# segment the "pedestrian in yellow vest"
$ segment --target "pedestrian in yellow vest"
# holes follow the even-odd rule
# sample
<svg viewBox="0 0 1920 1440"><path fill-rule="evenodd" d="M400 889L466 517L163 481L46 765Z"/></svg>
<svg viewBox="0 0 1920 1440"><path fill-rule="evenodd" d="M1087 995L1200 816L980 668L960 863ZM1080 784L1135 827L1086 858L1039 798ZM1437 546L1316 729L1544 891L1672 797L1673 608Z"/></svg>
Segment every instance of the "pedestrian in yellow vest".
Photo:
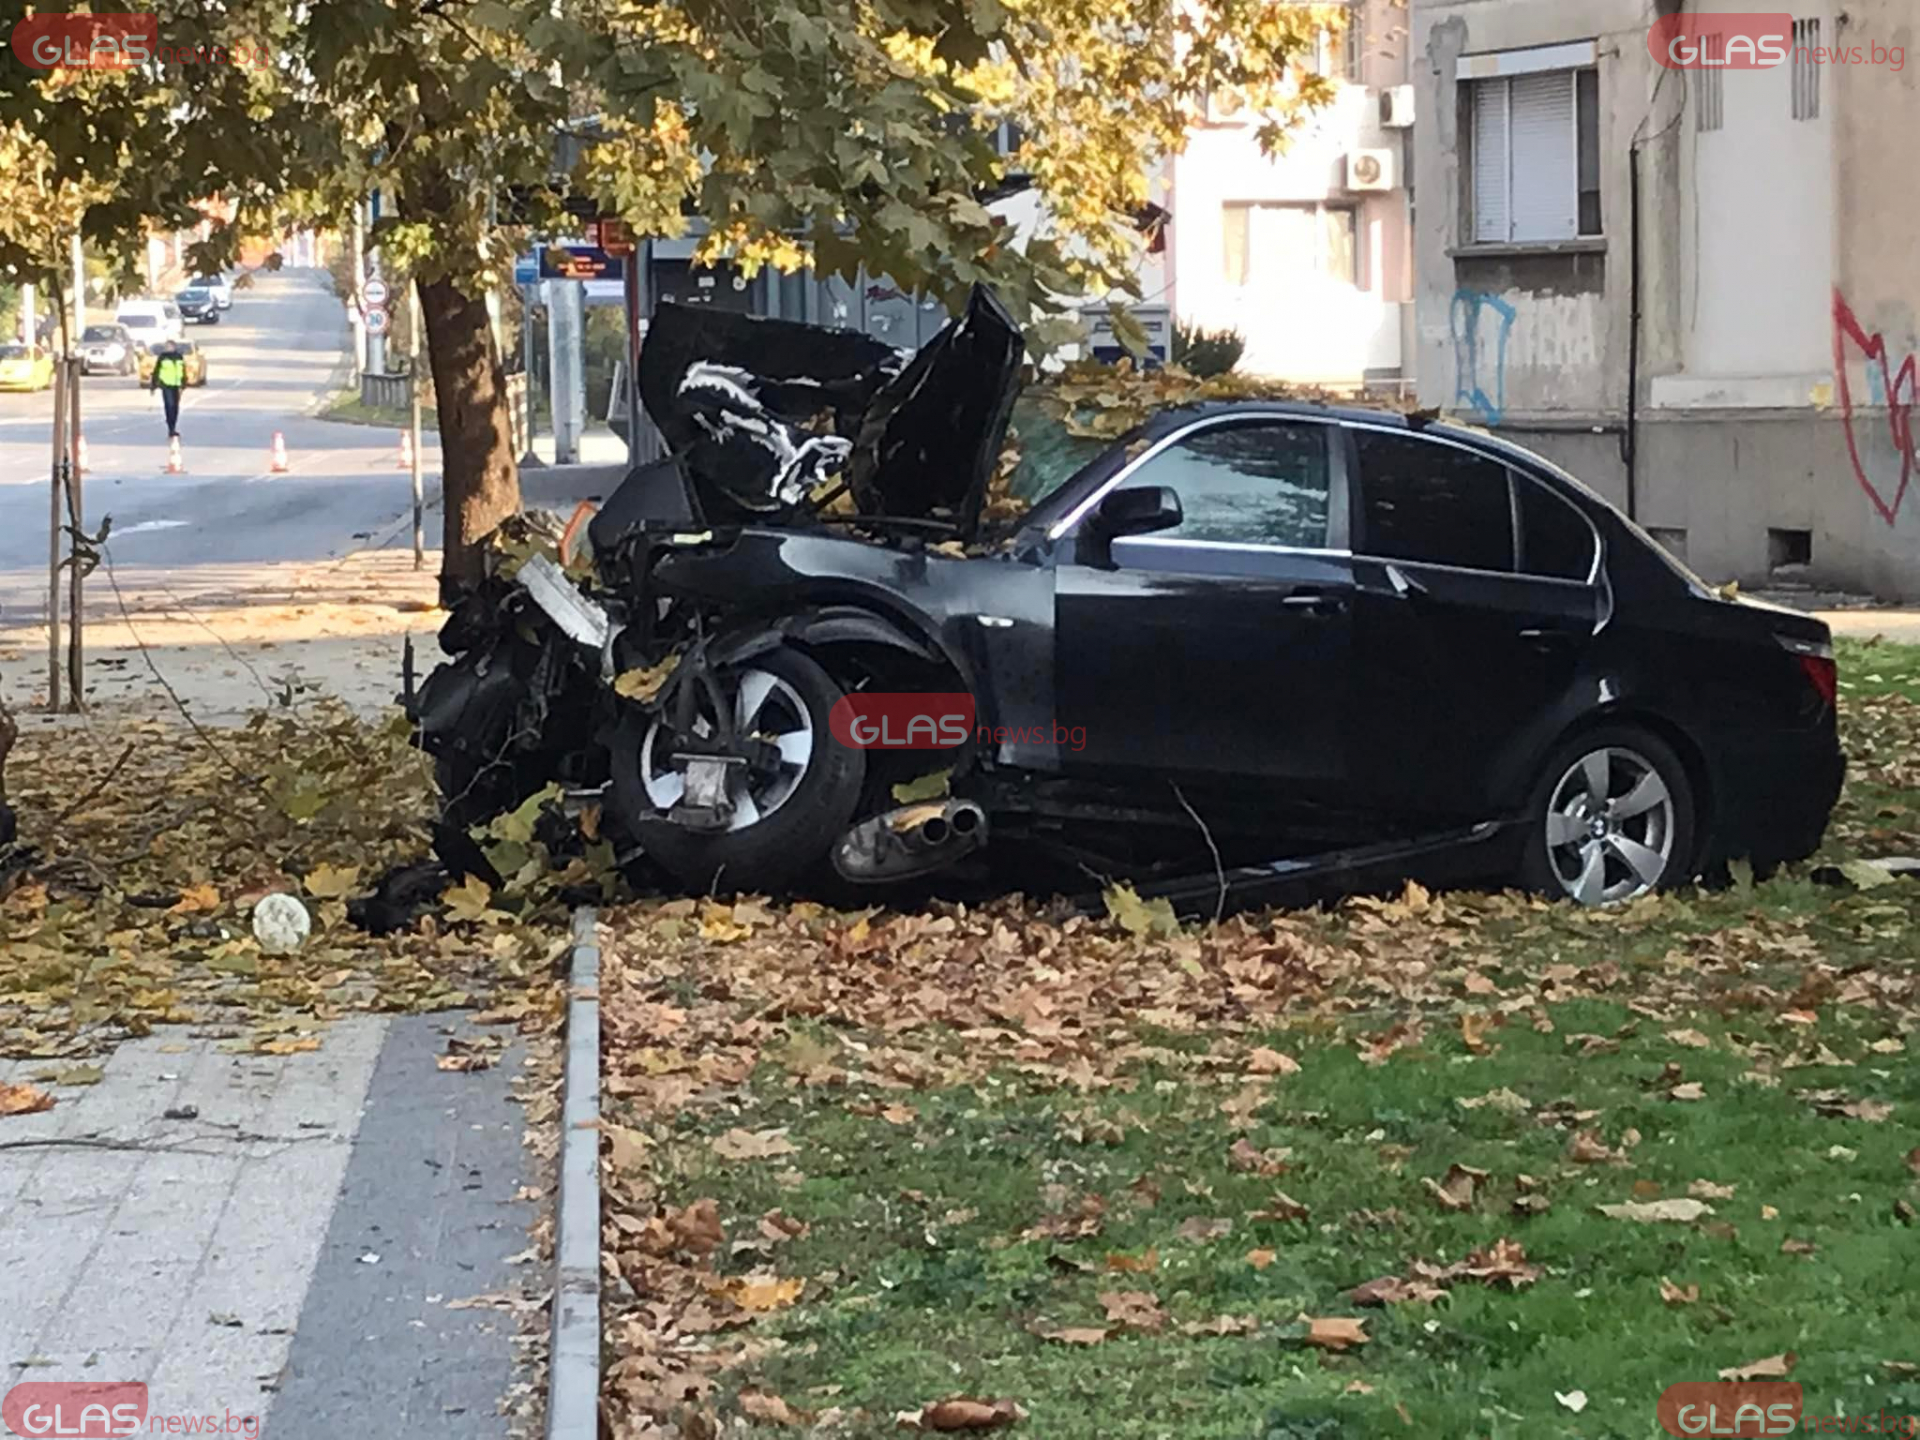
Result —
<svg viewBox="0 0 1920 1440"><path fill-rule="evenodd" d="M171 344L157 359L148 388L159 390L163 404L169 437L176 437L182 389L186 382L186 364L176 345Z"/></svg>

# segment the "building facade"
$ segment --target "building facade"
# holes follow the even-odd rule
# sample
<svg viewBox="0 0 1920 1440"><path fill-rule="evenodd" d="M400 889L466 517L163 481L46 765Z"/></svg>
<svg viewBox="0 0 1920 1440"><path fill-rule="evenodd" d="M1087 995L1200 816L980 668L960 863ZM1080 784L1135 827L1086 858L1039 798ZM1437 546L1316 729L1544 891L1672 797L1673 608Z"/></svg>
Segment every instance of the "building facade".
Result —
<svg viewBox="0 0 1920 1440"><path fill-rule="evenodd" d="M1902 182L1920 112L1913 50L1920 13L1909 0L1790 0L1792 56L1765 68L1670 68L1655 61L1651 27L1690 26L1669 56L1735 62L1748 54L1732 0L1415 0L1411 10L1419 129L1413 178L1418 392L1421 398L1542 450L1620 505L1707 578L1754 585L1786 579L1898 598L1920 597L1920 498L1910 494L1920 277L1910 258L1920 202Z"/></svg>
<svg viewBox="0 0 1920 1440"><path fill-rule="evenodd" d="M1304 121L1281 156L1266 157L1257 143L1252 117L1221 96L1189 133L1185 149L1168 163L1165 302L1183 323L1239 331L1246 343L1240 371L1345 388L1397 388L1410 376L1413 282L1407 183L1414 120L1405 8L1385 0L1356 0L1345 34L1324 37L1316 63L1339 87L1335 101Z"/></svg>

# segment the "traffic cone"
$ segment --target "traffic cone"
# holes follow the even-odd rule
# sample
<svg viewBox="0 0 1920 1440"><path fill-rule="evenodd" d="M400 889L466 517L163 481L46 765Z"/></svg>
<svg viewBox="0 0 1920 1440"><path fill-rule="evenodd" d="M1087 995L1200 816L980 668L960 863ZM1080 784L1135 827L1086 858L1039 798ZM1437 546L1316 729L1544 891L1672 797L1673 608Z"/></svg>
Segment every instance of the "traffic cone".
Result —
<svg viewBox="0 0 1920 1440"><path fill-rule="evenodd" d="M167 473L174 474L184 473L184 463L180 440L177 436L171 436L169 440L168 452Z"/></svg>
<svg viewBox="0 0 1920 1440"><path fill-rule="evenodd" d="M413 445L410 431L402 431L399 452L399 469L411 471L413 463Z"/></svg>
<svg viewBox="0 0 1920 1440"><path fill-rule="evenodd" d="M283 433L275 431L272 439L270 463L270 473L287 473L290 467Z"/></svg>
<svg viewBox="0 0 1920 1440"><path fill-rule="evenodd" d="M77 468L82 475L90 473L90 464L87 440L82 435L77 442Z"/></svg>

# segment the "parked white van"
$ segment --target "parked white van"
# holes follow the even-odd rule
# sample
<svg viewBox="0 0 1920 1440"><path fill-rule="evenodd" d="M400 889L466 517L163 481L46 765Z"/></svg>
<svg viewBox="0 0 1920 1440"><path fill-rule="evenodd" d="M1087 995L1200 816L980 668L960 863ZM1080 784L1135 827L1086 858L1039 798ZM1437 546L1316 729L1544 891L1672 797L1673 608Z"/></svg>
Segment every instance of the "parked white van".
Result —
<svg viewBox="0 0 1920 1440"><path fill-rule="evenodd" d="M169 340L184 340L184 321L178 306L171 300L143 299L122 301L115 314L115 322L127 328L139 346L146 347Z"/></svg>

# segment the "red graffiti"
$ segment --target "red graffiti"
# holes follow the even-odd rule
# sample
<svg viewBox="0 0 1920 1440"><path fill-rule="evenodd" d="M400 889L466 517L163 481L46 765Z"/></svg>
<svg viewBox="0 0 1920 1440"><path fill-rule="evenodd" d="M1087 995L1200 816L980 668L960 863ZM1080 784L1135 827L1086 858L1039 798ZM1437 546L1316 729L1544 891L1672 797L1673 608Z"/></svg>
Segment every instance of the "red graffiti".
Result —
<svg viewBox="0 0 1920 1440"><path fill-rule="evenodd" d="M1845 428L1847 444L1856 479L1883 520L1891 527L1911 480L1916 463L1911 413L1916 402L1916 356L1909 352L1896 369L1891 369L1887 345L1881 333L1868 335L1837 288L1834 295L1834 359L1838 401ZM1868 366L1877 366L1892 440L1900 461L1899 477L1890 499L1868 473L1854 429L1854 403L1848 373L1849 345Z"/></svg>

